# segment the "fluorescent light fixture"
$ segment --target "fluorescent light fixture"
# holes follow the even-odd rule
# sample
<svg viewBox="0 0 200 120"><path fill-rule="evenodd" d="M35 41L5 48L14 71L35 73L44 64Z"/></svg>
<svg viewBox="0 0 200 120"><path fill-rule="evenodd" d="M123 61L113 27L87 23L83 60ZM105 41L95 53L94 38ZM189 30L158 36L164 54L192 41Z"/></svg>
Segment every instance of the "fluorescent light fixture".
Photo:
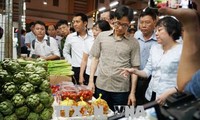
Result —
<svg viewBox="0 0 200 120"><path fill-rule="evenodd" d="M117 5L118 5L119 2L117 1L113 1L115 2L111 2L109 6L112 8L113 7Z"/></svg>
<svg viewBox="0 0 200 120"><path fill-rule="evenodd" d="M160 19L164 18L164 16L159 16L159 20Z"/></svg>
<svg viewBox="0 0 200 120"><path fill-rule="evenodd" d="M135 22L136 21L131 21L131 24L134 24Z"/></svg>
<svg viewBox="0 0 200 120"><path fill-rule="evenodd" d="M146 8L144 8L143 11L144 13L146 10Z"/></svg>
<svg viewBox="0 0 200 120"><path fill-rule="evenodd" d="M100 7L98 11L101 12L107 9L105 7L101 7L101 9Z"/></svg>
<svg viewBox="0 0 200 120"><path fill-rule="evenodd" d="M47 5L47 0L44 0L43 3L45 5Z"/></svg>
<svg viewBox="0 0 200 120"><path fill-rule="evenodd" d="M26 10L26 2L24 2L23 5L23 10Z"/></svg>
<svg viewBox="0 0 200 120"><path fill-rule="evenodd" d="M112 9L110 10L115 12L116 8L114 8Z"/></svg>
<svg viewBox="0 0 200 120"><path fill-rule="evenodd" d="M137 13L137 11L134 11L133 14L136 15Z"/></svg>

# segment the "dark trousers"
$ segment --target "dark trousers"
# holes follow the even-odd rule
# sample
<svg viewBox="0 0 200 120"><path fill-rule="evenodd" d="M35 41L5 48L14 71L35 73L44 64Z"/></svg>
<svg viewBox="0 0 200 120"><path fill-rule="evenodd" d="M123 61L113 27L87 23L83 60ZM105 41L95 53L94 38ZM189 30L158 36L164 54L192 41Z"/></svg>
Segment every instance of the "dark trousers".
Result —
<svg viewBox="0 0 200 120"><path fill-rule="evenodd" d="M149 84L151 77L151 75L148 79L142 78L139 77L137 83L135 96L136 98L136 105L142 105L148 102L147 100L146 102L145 94Z"/></svg>
<svg viewBox="0 0 200 120"><path fill-rule="evenodd" d="M100 95L96 94L96 82L97 76L94 76L94 80L95 88L95 93L92 95L96 98L100 97L98 96ZM85 77L84 85L88 85L89 81L89 78L90 76L86 74Z"/></svg>
<svg viewBox="0 0 200 120"><path fill-rule="evenodd" d="M128 100L129 92L110 92L102 90L103 89L96 88L96 94L100 94L101 92L102 96L101 98L105 100L108 104L110 109L113 111L114 111L114 105L127 105Z"/></svg>
<svg viewBox="0 0 200 120"><path fill-rule="evenodd" d="M74 72L74 76L72 78L72 82L75 84L79 84L79 77L80 71L80 67L72 67L72 71ZM86 75L84 71L84 73L84 80L86 77L85 78Z"/></svg>
<svg viewBox="0 0 200 120"><path fill-rule="evenodd" d="M91 77L89 75L85 74L85 75L84 79L85 77L84 85L88 85L89 81L89 77ZM94 76L94 84L96 84L96 82L97 76Z"/></svg>
<svg viewBox="0 0 200 120"><path fill-rule="evenodd" d="M155 101L156 99L156 92L153 91L152 94L150 102L151 101Z"/></svg>
<svg viewBox="0 0 200 120"><path fill-rule="evenodd" d="M153 91L152 94L150 101L145 98L146 103L151 102L156 100L156 92Z"/></svg>
<svg viewBox="0 0 200 120"><path fill-rule="evenodd" d="M27 54L28 52L27 48L28 47L24 46L22 47L21 48L21 54Z"/></svg>
<svg viewBox="0 0 200 120"><path fill-rule="evenodd" d="M30 57L30 50L27 50L27 56Z"/></svg>

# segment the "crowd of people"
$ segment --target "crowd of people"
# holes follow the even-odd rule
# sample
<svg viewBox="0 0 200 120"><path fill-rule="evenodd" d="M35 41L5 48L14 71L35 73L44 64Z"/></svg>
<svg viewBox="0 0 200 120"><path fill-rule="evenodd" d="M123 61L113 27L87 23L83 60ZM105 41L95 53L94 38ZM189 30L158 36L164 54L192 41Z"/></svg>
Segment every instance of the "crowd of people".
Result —
<svg viewBox="0 0 200 120"><path fill-rule="evenodd" d="M176 9L166 8L162 8L158 9L159 13L167 15L160 19L158 15L154 10L147 8L139 14L138 27L134 28L131 24L133 17L133 10L129 7L121 5L114 11L107 11L102 14L99 19L94 25L92 29L88 29L88 18L85 14L81 13L76 14L72 20L73 30L68 24L68 20L59 20L56 25L49 25L46 33L44 21L36 21L30 24L31 31L27 33L24 38L25 40L22 47L26 46L28 55L33 58L42 58L46 60L53 60L64 59L71 63L74 74L72 78L73 83L87 85L94 91L94 97L98 97L101 92L102 96L102 99L106 100L111 110L114 110L114 105L138 105L147 103L155 100L161 105L165 105L166 98L170 95L178 91L188 91L195 95L196 98L200 97L200 53L200 16L200 2L193 0L198 10L192 9L180 8Z"/></svg>

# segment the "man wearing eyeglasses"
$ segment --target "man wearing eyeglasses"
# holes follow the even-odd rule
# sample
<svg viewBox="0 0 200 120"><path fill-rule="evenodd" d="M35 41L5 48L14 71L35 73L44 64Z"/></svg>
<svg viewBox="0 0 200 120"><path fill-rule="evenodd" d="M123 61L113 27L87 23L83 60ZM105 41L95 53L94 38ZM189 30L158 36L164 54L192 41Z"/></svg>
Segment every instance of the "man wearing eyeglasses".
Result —
<svg viewBox="0 0 200 120"><path fill-rule="evenodd" d="M140 64L140 59L139 61L140 55L139 44L137 40L132 37L129 37L125 36L125 34L131 21L133 17L133 10L125 6L120 6L116 9L115 13L114 24L114 30L103 32L98 35L95 41L91 50L91 53L93 57L92 60L90 76L89 83L89 87L91 87L94 91L94 88L93 77L98 64L99 72L96 82L97 90L96 88L96 93L102 94L102 99L106 100L111 110L114 110L114 105L135 105L136 100L135 97L135 91L137 80L137 76L133 75L129 77L125 78L124 77L120 75L120 68L127 67L133 68L137 68ZM130 80L131 77L131 82Z"/></svg>

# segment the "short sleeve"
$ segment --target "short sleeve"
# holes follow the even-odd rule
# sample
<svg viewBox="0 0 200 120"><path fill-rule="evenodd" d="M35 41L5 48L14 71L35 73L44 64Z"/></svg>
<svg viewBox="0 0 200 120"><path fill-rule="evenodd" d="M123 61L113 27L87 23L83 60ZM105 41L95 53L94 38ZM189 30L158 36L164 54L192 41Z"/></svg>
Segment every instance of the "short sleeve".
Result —
<svg viewBox="0 0 200 120"><path fill-rule="evenodd" d="M147 75L149 77L152 73L152 59L153 47L151 47L149 57L145 67L143 70Z"/></svg>
<svg viewBox="0 0 200 120"><path fill-rule="evenodd" d="M84 48L83 52L87 54L89 54L90 50L89 52L89 48L88 44L89 44L86 40L84 43Z"/></svg>
<svg viewBox="0 0 200 120"><path fill-rule="evenodd" d="M56 55L60 57L60 53L58 47L57 41L53 38L50 38L50 42L51 42L50 46L52 50L54 55Z"/></svg>
<svg viewBox="0 0 200 120"><path fill-rule="evenodd" d="M132 48L131 57L131 62L132 66L139 66L140 64L140 47L138 42L135 38L134 41L135 39L133 50Z"/></svg>
<svg viewBox="0 0 200 120"><path fill-rule="evenodd" d="M93 44L90 52L93 57L99 58L100 57L101 45L100 41L101 35L99 34L94 42L94 44Z"/></svg>

